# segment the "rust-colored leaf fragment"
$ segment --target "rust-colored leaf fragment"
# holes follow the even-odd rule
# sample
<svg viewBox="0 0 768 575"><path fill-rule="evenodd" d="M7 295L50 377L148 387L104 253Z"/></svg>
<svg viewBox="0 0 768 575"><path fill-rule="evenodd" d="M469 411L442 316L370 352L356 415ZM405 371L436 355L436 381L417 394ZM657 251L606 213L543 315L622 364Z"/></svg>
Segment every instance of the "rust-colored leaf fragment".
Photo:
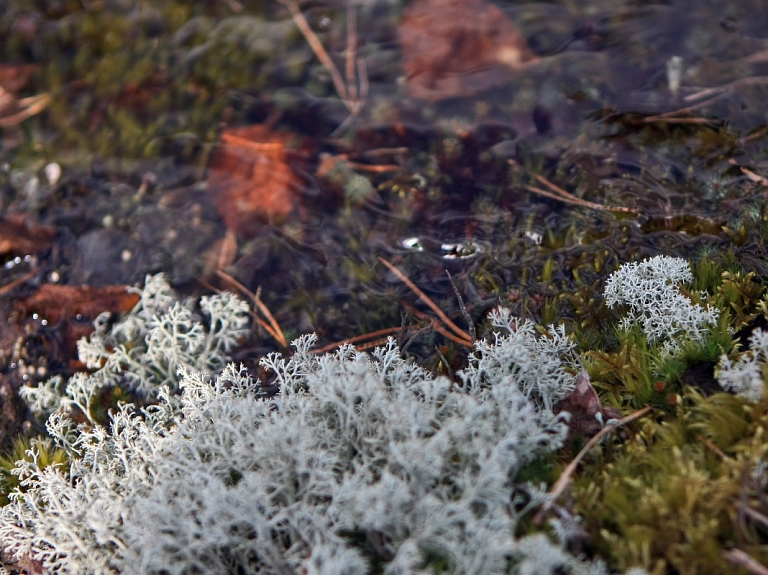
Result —
<svg viewBox="0 0 768 575"><path fill-rule="evenodd" d="M569 437L577 437L590 438L599 432L607 421L611 419L617 419L621 417L621 413L610 407L602 405L586 371L583 371L577 375L575 388L571 393L560 401L555 407L556 412L570 412L569 427Z"/></svg>
<svg viewBox="0 0 768 575"><path fill-rule="evenodd" d="M29 221L28 217L21 215L10 215L0 218L0 257L15 256L23 256L37 253L49 249L57 231L52 227L39 225Z"/></svg>
<svg viewBox="0 0 768 575"><path fill-rule="evenodd" d="M405 10L399 33L408 90L412 97L435 101L447 98L471 95L508 81L511 77L511 73L538 59L529 48L518 30L500 8L485 0L417 0Z"/></svg>
<svg viewBox="0 0 768 575"><path fill-rule="evenodd" d="M126 286L117 285L101 287L45 284L34 295L15 303L11 314L19 323L19 336L27 339L33 338L39 341L42 348L36 351L40 358L27 358L28 363L38 363L44 357L50 362L69 364L71 369L79 369L83 367L73 360L77 355L77 341L93 332L93 320L102 312L122 313L131 310L139 300L139 295L128 291Z"/></svg>
<svg viewBox="0 0 768 575"><path fill-rule="evenodd" d="M17 304L19 310L28 315L37 313L40 318L47 320L49 325L55 325L64 320L73 319L80 321L93 319L104 311L109 311L114 313L127 312L135 306L139 298L138 294L129 292L126 286L108 286L102 287L43 284L36 293Z"/></svg>
<svg viewBox="0 0 768 575"><path fill-rule="evenodd" d="M226 130L221 134L221 143L212 158L208 178L209 193L217 210L229 228L242 238L254 237L265 223L280 224L300 208L300 197L305 183L292 167L292 163L301 159L301 152L290 145L293 139L290 134L271 130L263 124Z"/></svg>

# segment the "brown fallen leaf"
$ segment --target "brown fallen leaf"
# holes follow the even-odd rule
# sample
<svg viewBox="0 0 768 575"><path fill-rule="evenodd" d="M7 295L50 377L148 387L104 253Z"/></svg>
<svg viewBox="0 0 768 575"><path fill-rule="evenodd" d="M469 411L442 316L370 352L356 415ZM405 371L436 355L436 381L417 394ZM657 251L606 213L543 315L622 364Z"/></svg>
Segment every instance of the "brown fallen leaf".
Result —
<svg viewBox="0 0 768 575"><path fill-rule="evenodd" d="M39 350L39 354L47 357L49 361L69 364L75 368L81 367L72 359L77 357L77 341L93 332L93 320L104 311L115 313L127 312L135 306L140 295L128 291L126 286L111 286L99 287L44 284L35 294L14 304L12 316L17 319L19 332L26 338L38 336L44 349Z"/></svg>
<svg viewBox="0 0 768 575"><path fill-rule="evenodd" d="M530 49L521 34L500 8L485 0L416 0L405 10L399 32L408 89L412 97L434 101L459 96L468 96L509 81L513 72L539 59Z"/></svg>
<svg viewBox="0 0 768 575"><path fill-rule="evenodd" d="M556 404L555 413L566 412L570 413L570 418L568 422L568 438L577 437L590 438L599 432L608 420L621 418L621 413L617 410L608 406L603 406L596 391L592 385L589 377L586 371L582 371L577 375L575 389L567 396Z"/></svg>
<svg viewBox="0 0 768 575"><path fill-rule="evenodd" d="M262 124L225 130L221 136L221 143L213 155L209 169L208 180L209 193L217 210L229 228L242 238L253 238L265 223L280 224L293 214L301 211L301 196L307 188L307 180L296 172L295 164L303 162L304 154L296 143L301 143L293 135L283 132L273 131Z"/></svg>
<svg viewBox="0 0 768 575"><path fill-rule="evenodd" d="M126 286L107 286L101 287L43 284L36 293L16 304L17 310L27 316L36 313L42 319L47 320L48 325L54 326L67 319L76 319L81 322L96 318L101 312L108 311L115 313L126 312L135 306L139 299L139 295L133 292L129 292Z"/></svg>
<svg viewBox="0 0 768 575"><path fill-rule="evenodd" d="M51 245L56 233L55 228L32 223L25 215L14 214L0 217L0 257L15 256L23 256L37 253L47 250Z"/></svg>

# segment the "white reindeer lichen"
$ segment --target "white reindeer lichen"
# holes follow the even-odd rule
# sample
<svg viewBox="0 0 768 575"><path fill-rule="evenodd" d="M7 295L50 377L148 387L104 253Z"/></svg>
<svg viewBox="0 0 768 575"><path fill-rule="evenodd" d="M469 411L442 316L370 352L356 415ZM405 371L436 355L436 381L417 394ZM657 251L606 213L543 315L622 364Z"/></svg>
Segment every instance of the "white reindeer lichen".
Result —
<svg viewBox="0 0 768 575"><path fill-rule="evenodd" d="M693 278L689 264L684 259L667 256L656 256L642 261L624 264L607 279L604 290L605 299L608 307L626 306L626 313L620 324L624 329L638 323L649 342L664 341L670 353L679 348L679 339L701 340L706 332L706 327L717 322L719 309L709 306L705 307L693 302L680 291L679 284L692 282Z"/></svg>
<svg viewBox="0 0 768 575"><path fill-rule="evenodd" d="M515 538L518 519L547 498L540 487L514 483L520 469L540 454L559 448L566 437L565 416L553 414L552 405L572 387L574 378L562 367L573 346L559 329L547 337L536 336L531 322L520 322L505 310L496 311L491 320L502 331L493 342L479 342L458 383L434 375L404 359L392 340L369 355L344 345L336 354L312 355L313 335L297 339L292 357L269 354L261 365L272 372L281 393L268 399L243 366L227 365L215 379L207 371L221 361L242 328L238 319L214 325L214 318L240 318L240 306L232 299L221 300L206 336L181 307L161 289L108 332L106 324L83 349L92 357L93 374L75 376L67 387L70 404L88 409L91 399L87 388L122 373L115 366L130 366L136 390L155 389L156 404L142 411L129 404L112 414L109 428L92 421L76 426L63 412L54 412L47 421L50 434L72 457L70 470L37 467L34 455L15 470L23 485L0 512L0 544L6 559L39 562L46 573L108 574L283 573L356 574L378 570L388 575L428 573L537 573L606 574L603 564L579 560L543 533ZM179 367L179 396L172 395L167 371L171 365ZM143 336L146 347L120 347ZM145 335L158 328L173 337ZM193 351L202 349L209 355L205 362ZM160 342L164 351L154 354L150 348Z"/></svg>

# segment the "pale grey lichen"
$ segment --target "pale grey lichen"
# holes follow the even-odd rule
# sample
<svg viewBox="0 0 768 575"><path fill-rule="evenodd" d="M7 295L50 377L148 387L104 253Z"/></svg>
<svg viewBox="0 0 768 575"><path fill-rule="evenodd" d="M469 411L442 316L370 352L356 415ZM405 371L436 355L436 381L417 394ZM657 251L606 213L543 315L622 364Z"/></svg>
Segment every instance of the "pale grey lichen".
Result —
<svg viewBox="0 0 768 575"><path fill-rule="evenodd" d="M619 325L625 329L635 324L639 325L649 342L663 341L668 352L675 352L683 339L702 341L708 326L715 324L719 316L719 310L712 306L703 306L694 302L680 291L679 284L692 282L693 278L689 264L684 259L667 256L657 256L638 262L625 263L607 279L604 290L606 304L610 307L624 306L626 312Z"/></svg>
<svg viewBox="0 0 768 575"><path fill-rule="evenodd" d="M766 377L768 373L768 332L758 328L754 330L749 339L749 349L742 354L734 363L727 355L722 355L718 365L716 376L719 383L725 390L732 391L743 397L752 401L758 401L762 399L764 392Z"/></svg>
<svg viewBox="0 0 768 575"><path fill-rule="evenodd" d="M88 416L95 396L105 387L120 385L153 398L163 389L177 390L179 368L196 369L210 375L218 373L227 362L229 353L246 333L249 319L249 309L246 303L229 292L202 297L198 305L205 319L195 311L195 301L179 299L163 274L146 277L145 288L135 291L141 296L132 311L112 326L109 313L100 314L94 323L95 329L89 338L83 338L78 343L79 358L92 372L75 374L65 386L61 378L55 377L36 387L21 387L21 393L35 413L44 414L60 408L77 407Z"/></svg>
<svg viewBox="0 0 768 575"><path fill-rule="evenodd" d="M573 347L561 330L552 329L548 337L536 335L532 323L519 321L504 309L490 316L499 333L493 342L480 341L457 382L436 376L404 359L393 340L368 355L346 345L333 354L311 354L314 336L299 337L292 357L268 354L261 366L272 373L281 393L268 399L244 367L227 364L216 378L209 375L242 330L237 320L208 328L217 341L206 346L206 336L163 287L111 329L101 328L91 352L93 374L79 374L70 380L62 407L77 406L87 417L93 391L107 378L123 373L110 358L124 342L143 338L146 345L120 350L135 377L152 378L136 389L155 389L156 405L142 410L126 404L113 414L108 428L92 421L77 425L59 410L48 418L48 432L73 459L70 469L37 466L34 452L14 470L23 483L0 513L0 544L6 556L38 561L47 573L108 574L284 573L357 574L377 569L388 575L428 573L560 573L604 575L605 566L571 556L561 544L540 533L518 538L514 533L521 517L548 499L543 487L515 483L518 472L538 455L560 448L567 434L565 415L553 413L552 405L572 388L574 378L563 366ZM210 317L240 316L238 303L224 299ZM170 365L179 367L179 395L173 395L166 376ZM190 350L207 350L209 360L199 363ZM140 372L135 361L165 367ZM148 348L161 341L165 352L153 354Z"/></svg>

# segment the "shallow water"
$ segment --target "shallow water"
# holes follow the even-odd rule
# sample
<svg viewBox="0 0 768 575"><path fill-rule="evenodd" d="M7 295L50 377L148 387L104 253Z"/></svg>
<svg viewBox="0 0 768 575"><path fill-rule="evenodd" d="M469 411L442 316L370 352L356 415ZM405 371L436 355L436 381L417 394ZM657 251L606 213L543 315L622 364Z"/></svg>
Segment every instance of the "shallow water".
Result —
<svg viewBox="0 0 768 575"><path fill-rule="evenodd" d="M324 343L403 324L425 327L418 340L427 351L443 340L418 313L432 313L377 258L392 261L458 323L467 326L453 284L474 322L499 302L539 321L598 322L600 281L621 262L659 253L689 257L734 257L764 273L762 228L768 79L768 6L763 2L484 2L319 2L303 5L301 12L339 72L341 85L315 55L285 6L277 2L66 1L32 3L10 0L0 8L0 63L17 74L22 64L34 66L25 85L7 90L19 98L48 93L49 107L2 131L0 214L19 213L58 231L53 245L32 254L4 251L3 287L31 272L25 284L5 297L24 298L42 283L105 285L139 283L147 273L166 271L176 286L194 291L231 286L215 274L220 269L260 295L288 336L315 330ZM60 165L62 176L53 182L44 167ZM263 333L254 346L274 347L276 343Z"/></svg>

